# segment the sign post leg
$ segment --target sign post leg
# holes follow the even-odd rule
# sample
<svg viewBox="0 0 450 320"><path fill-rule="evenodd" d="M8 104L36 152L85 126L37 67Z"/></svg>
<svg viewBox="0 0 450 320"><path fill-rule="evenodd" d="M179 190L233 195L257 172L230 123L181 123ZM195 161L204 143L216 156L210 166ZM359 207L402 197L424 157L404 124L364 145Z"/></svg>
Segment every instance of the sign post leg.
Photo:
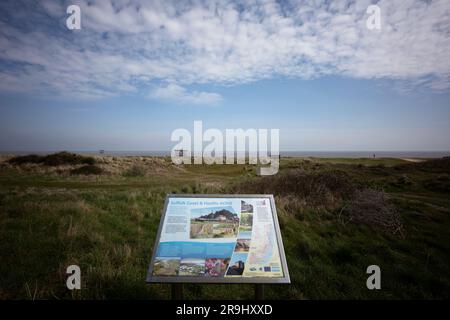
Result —
<svg viewBox="0 0 450 320"><path fill-rule="evenodd" d="M255 292L255 300L264 300L264 285L262 284L255 284L255 288L254 286Z"/></svg>
<svg viewBox="0 0 450 320"><path fill-rule="evenodd" d="M174 300L182 300L183 298L183 285L180 283L173 283L171 286L171 299Z"/></svg>

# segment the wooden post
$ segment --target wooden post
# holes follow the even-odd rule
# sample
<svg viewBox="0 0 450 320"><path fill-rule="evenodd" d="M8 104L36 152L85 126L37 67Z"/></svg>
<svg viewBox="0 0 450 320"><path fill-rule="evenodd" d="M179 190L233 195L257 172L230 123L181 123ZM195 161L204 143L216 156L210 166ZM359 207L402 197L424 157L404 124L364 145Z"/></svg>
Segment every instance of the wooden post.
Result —
<svg viewBox="0 0 450 320"><path fill-rule="evenodd" d="M255 300L264 300L264 285L262 284L255 284Z"/></svg>
<svg viewBox="0 0 450 320"><path fill-rule="evenodd" d="M172 300L183 300L183 285L180 283L173 283L171 286L171 296Z"/></svg>

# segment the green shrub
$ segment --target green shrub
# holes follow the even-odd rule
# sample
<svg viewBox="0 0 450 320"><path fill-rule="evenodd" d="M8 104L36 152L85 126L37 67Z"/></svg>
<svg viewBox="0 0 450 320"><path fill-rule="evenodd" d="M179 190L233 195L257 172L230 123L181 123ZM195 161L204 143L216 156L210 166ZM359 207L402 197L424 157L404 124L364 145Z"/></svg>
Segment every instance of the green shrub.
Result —
<svg viewBox="0 0 450 320"><path fill-rule="evenodd" d="M36 154L30 154L32 155L18 156L14 157L8 160L9 163L11 164L20 165L28 163L33 163L37 164L42 162L42 156L34 155Z"/></svg>
<svg viewBox="0 0 450 320"><path fill-rule="evenodd" d="M42 164L48 166L71 165L84 164L89 165L93 165L97 162L93 157L89 157L83 156L73 153L64 151L61 152L44 156L34 155L19 156L11 158L8 162L11 164L20 165L29 163L36 164Z"/></svg>
<svg viewBox="0 0 450 320"><path fill-rule="evenodd" d="M43 164L46 165L50 166L67 165L65 164L72 165L81 164L94 165L96 162L94 158L92 157L87 157L79 155L74 153L64 152L60 152L58 153L57 153L45 156L43 160Z"/></svg>
<svg viewBox="0 0 450 320"><path fill-rule="evenodd" d="M289 169L285 171L273 176L262 177L256 180L246 181L236 186L232 192L236 193L261 194L275 194L279 196L293 196L297 198L306 200L311 206L324 205L330 202L340 202L340 200L347 199L352 195L355 190L355 186L352 182L347 173L339 170L312 173L297 169Z"/></svg>

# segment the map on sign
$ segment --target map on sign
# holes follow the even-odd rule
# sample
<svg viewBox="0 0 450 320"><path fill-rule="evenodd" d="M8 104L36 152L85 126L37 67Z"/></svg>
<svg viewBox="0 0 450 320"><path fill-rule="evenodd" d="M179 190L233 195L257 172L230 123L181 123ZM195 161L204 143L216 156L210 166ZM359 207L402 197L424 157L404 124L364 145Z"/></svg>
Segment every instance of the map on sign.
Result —
<svg viewBox="0 0 450 320"><path fill-rule="evenodd" d="M227 196L185 195L169 195L167 199L156 241L147 279L148 282L224 282L289 283L289 278L273 198L269 195L244 196L232 195Z"/></svg>

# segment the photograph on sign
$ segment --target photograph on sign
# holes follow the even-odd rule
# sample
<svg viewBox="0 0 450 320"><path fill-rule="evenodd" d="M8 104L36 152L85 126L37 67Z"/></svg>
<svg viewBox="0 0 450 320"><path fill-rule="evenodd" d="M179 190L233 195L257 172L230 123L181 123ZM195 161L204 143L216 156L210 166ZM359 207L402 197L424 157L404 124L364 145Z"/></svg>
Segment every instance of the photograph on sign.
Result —
<svg viewBox="0 0 450 320"><path fill-rule="evenodd" d="M237 282L244 278L248 280L255 279L275 279L275 282L288 282L288 275L284 260L284 250L281 242L276 214L274 210L273 198L269 196L256 196L252 197L244 196L175 196L168 196L159 231L147 280L151 282L160 282L169 281L175 277L181 282L185 280L202 281L222 282ZM265 282L274 282L269 280Z"/></svg>

